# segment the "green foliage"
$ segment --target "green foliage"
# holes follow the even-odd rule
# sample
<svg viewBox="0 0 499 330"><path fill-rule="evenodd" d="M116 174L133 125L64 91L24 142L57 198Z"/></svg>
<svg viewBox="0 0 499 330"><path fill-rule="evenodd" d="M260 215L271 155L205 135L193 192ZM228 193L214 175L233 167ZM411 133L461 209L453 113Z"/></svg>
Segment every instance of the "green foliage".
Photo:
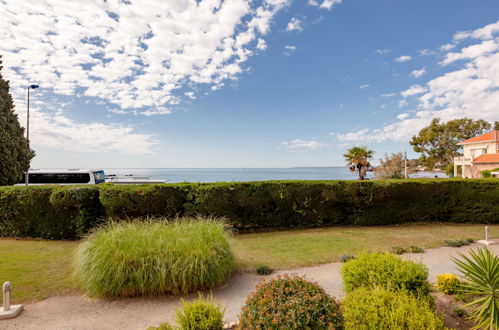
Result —
<svg viewBox="0 0 499 330"><path fill-rule="evenodd" d="M456 239L444 240L444 244L447 246L452 247L458 247L465 246L469 245L474 242L474 239L468 238L464 239Z"/></svg>
<svg viewBox="0 0 499 330"><path fill-rule="evenodd" d="M414 245L410 245L409 247L409 251L412 253L425 253L425 250L422 248L418 246Z"/></svg>
<svg viewBox="0 0 499 330"><path fill-rule="evenodd" d="M464 309L461 307L458 306L454 307L452 311L452 315L457 316L455 317L463 318L467 316L468 316L468 312Z"/></svg>
<svg viewBox="0 0 499 330"><path fill-rule="evenodd" d="M254 293L251 294L242 309L239 321L239 329L342 329L342 316L340 310L339 304L335 299L331 297L318 285L297 276L289 275L285 275L259 285Z"/></svg>
<svg viewBox="0 0 499 330"><path fill-rule="evenodd" d="M230 225L242 232L255 229L288 228L306 228L337 225L376 226L410 223L446 222L463 223L499 223L499 180L445 179L410 179L406 180L340 181L274 181L200 184L194 183L147 185L118 185L106 184L94 186L72 186L0 187L0 236L37 237L57 239L75 239L100 222L102 218L125 219L132 217L165 217L207 215L226 217ZM70 198L60 191L71 190ZM60 197L64 202L58 203Z"/></svg>
<svg viewBox="0 0 499 330"><path fill-rule="evenodd" d="M374 172L376 179L404 179L405 175L405 166L407 162L407 173L408 175L415 172L416 168L415 162L405 161L405 157L403 152L398 153L392 153L391 155L385 154L384 158L380 160L380 165L376 167Z"/></svg>
<svg viewBox="0 0 499 330"><path fill-rule="evenodd" d="M496 172L499 171L499 168L495 168L497 169L487 170L485 170L481 171L482 178L489 178L496 177L492 175L492 172Z"/></svg>
<svg viewBox="0 0 499 330"><path fill-rule="evenodd" d="M221 330L224 324L223 319L223 310L221 306L214 303L212 297L208 299L200 295L197 299L190 302L182 300L182 309L177 309L176 314L176 321L180 330Z"/></svg>
<svg viewBox="0 0 499 330"><path fill-rule="evenodd" d="M455 294L458 292L461 285L461 282L455 275L451 274L440 274L438 275L437 276L437 286L438 290L446 294Z"/></svg>
<svg viewBox="0 0 499 330"><path fill-rule="evenodd" d="M147 330L172 330L176 329L167 322L165 322L156 327L151 326L146 329Z"/></svg>
<svg viewBox="0 0 499 330"><path fill-rule="evenodd" d="M434 313L431 307L431 303L424 299L418 299L408 292L400 291L395 292L380 288L359 288L354 291L349 293L343 301L343 313L345 321L345 329L365 330L378 329L426 329L430 330L441 329L445 329L443 320Z"/></svg>
<svg viewBox="0 0 499 330"><path fill-rule="evenodd" d="M478 296L478 298L465 305L465 307L474 306L470 316L477 322L477 328L497 329L499 325L499 257L497 256L487 248L478 248L469 252L469 257L459 253L460 259L453 258L454 262L466 281L461 287L461 291L468 294Z"/></svg>
<svg viewBox="0 0 499 330"><path fill-rule="evenodd" d="M340 257L340 261L344 263L349 261L352 260L356 259L356 256L352 254L341 254Z"/></svg>
<svg viewBox="0 0 499 330"><path fill-rule="evenodd" d="M445 173L448 177L453 178L454 176L454 163L452 162L453 163L449 163L445 168Z"/></svg>
<svg viewBox="0 0 499 330"><path fill-rule="evenodd" d="M341 270L344 286L344 290L348 293L360 287L372 288L379 287L391 290L407 290L419 296L428 296L430 289L430 285L428 281L428 270L426 266L407 260L402 260L401 258L389 253L362 253L355 259L344 264Z"/></svg>
<svg viewBox="0 0 499 330"><path fill-rule="evenodd" d="M3 79L1 72L3 66L0 54L0 186L5 185L11 185L17 183L21 180L23 174L29 167L30 160L34 157L34 153L31 149L27 152L28 145L24 135L24 131L19 122L17 114L14 111L14 103L9 91L9 82Z"/></svg>
<svg viewBox="0 0 499 330"><path fill-rule="evenodd" d="M391 250L393 254L400 255L405 253L408 252L407 249L404 248L400 246L393 246Z"/></svg>
<svg viewBox="0 0 499 330"><path fill-rule="evenodd" d="M270 267L266 265L258 265L256 268L256 273L259 275L270 275L273 271L274 270Z"/></svg>
<svg viewBox="0 0 499 330"><path fill-rule="evenodd" d="M352 172L357 172L360 180L364 180L368 169L372 166L368 161L373 158L374 151L369 150L367 146L360 147L353 147L347 150L347 153L343 155L347 163L347 165Z"/></svg>
<svg viewBox="0 0 499 330"><path fill-rule="evenodd" d="M111 222L95 231L80 244L75 254L73 275L79 285L88 295L98 297L123 297L169 293L177 294L209 289L221 284L230 276L234 268L234 256L222 221L210 218L196 218L194 219L180 219L170 222L158 220L126 222Z"/></svg>
<svg viewBox="0 0 499 330"><path fill-rule="evenodd" d="M415 151L422 154L420 159L420 163L430 168L437 166L443 168L454 161L452 157L459 156L462 148L458 143L462 141L484 133L485 131L490 130L491 126L489 123L483 120L476 120L466 118L451 120L445 123L441 123L439 118L435 118L429 125L421 130L417 135L412 137L410 143Z"/></svg>

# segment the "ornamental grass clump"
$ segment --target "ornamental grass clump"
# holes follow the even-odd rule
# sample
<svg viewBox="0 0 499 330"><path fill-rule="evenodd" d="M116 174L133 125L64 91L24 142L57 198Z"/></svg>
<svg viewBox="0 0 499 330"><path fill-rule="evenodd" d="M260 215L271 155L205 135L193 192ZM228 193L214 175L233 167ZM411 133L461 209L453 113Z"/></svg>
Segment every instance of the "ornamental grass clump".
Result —
<svg viewBox="0 0 499 330"><path fill-rule="evenodd" d="M343 320L338 302L327 294L319 285L294 275L284 275L259 285L255 292L251 294L243 307L239 320L239 329L342 329Z"/></svg>
<svg viewBox="0 0 499 330"><path fill-rule="evenodd" d="M92 233L80 245L75 252L73 274L77 283L90 297L125 297L169 293L178 294L213 288L225 282L234 270L234 255L229 242L229 235L225 228L224 222L218 219L197 217L180 219L170 222L161 219L117 223L111 222Z"/></svg>
<svg viewBox="0 0 499 330"><path fill-rule="evenodd" d="M355 259L344 264L341 270L344 284L344 290L348 293L360 287L372 288L379 287L391 290L406 290L417 295L424 296L428 296L430 289L430 285L428 281L428 270L425 265L416 263L408 260L403 260L399 257L386 252L384 253L362 253Z"/></svg>
<svg viewBox="0 0 499 330"><path fill-rule="evenodd" d="M381 288L376 288L370 289L362 287L349 293L343 301L343 314L345 322L345 329L365 330L376 329L427 329L435 330L445 329L443 320L435 314L428 299L418 299L412 294L406 291L392 291Z"/></svg>

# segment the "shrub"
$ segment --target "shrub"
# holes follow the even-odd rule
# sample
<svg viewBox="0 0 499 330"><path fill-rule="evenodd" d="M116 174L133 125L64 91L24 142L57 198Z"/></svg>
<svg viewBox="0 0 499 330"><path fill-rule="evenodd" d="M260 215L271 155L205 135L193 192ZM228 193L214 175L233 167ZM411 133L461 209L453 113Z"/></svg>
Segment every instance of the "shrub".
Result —
<svg viewBox="0 0 499 330"><path fill-rule="evenodd" d="M212 288L223 283L230 275L234 268L234 257L223 222L209 218L197 218L195 219L182 219L169 223L165 221L125 222L120 223L112 222L93 233L80 244L75 253L73 274L77 282L89 296L105 297L151 295L169 292L174 294L185 293Z"/></svg>
<svg viewBox="0 0 499 330"><path fill-rule="evenodd" d="M274 270L270 267L266 265L260 265L256 267L256 273L259 275L268 275L272 273L273 271Z"/></svg>
<svg viewBox="0 0 499 330"><path fill-rule="evenodd" d="M469 245L475 241L473 240L475 239L468 238L464 239L444 240L444 242L446 246L455 247L459 247Z"/></svg>
<svg viewBox="0 0 499 330"><path fill-rule="evenodd" d="M457 316L455 317L463 318L467 316L468 314L468 312L464 309L462 307L456 306L458 307L453 308L452 313L452 315Z"/></svg>
<svg viewBox="0 0 499 330"><path fill-rule="evenodd" d="M477 328L482 328L497 329L499 326L499 297L497 293L499 286L499 257L497 256L487 248L478 248L469 252L469 257L459 253L460 259L453 258L458 269L463 275L466 281L461 286L459 290L470 295L477 295L476 299L466 304L464 307L474 306L469 316L477 322Z"/></svg>
<svg viewBox="0 0 499 330"><path fill-rule="evenodd" d="M457 293L461 283L457 277L455 275L451 274L440 274L438 275L437 276L437 286L438 290L446 294L455 294Z"/></svg>
<svg viewBox="0 0 499 330"><path fill-rule="evenodd" d="M342 317L338 302L327 294L320 286L297 276L285 275L259 285L256 291L251 294L242 309L239 321L239 329L340 329L342 326Z"/></svg>
<svg viewBox="0 0 499 330"><path fill-rule="evenodd" d="M151 326L146 329L147 330L174 330L174 327L172 326L167 322L165 322L156 327Z"/></svg>
<svg viewBox="0 0 499 330"><path fill-rule="evenodd" d="M410 245L409 248L410 252L413 253L425 253L425 250L422 248L418 246L414 245Z"/></svg>
<svg viewBox="0 0 499 330"><path fill-rule="evenodd" d="M344 264L341 270L343 278L344 290L348 293L360 287L373 288L378 286L384 288L394 290L399 290L404 289L422 296L428 296L430 288L428 280L428 270L426 266L410 261L401 259L401 258L389 253L362 253L356 259Z"/></svg>
<svg viewBox="0 0 499 330"><path fill-rule="evenodd" d="M343 313L345 321L345 329L441 329L445 329L443 320L434 313L430 306L430 303L424 299L418 299L408 292L401 291L395 292L380 288L369 289L367 288L358 288L347 295L343 302Z"/></svg>
<svg viewBox="0 0 499 330"><path fill-rule="evenodd" d="M340 261L344 263L349 261L350 260L356 259L356 256L352 254L341 254L339 258L340 258Z"/></svg>
<svg viewBox="0 0 499 330"><path fill-rule="evenodd" d="M396 246L392 247L392 253L398 255L399 255L403 254L407 252L407 249L404 248L399 246Z"/></svg>
<svg viewBox="0 0 499 330"><path fill-rule="evenodd" d="M221 305L215 305L212 298L207 299L200 295L199 298L191 302L182 301L182 309L177 309L176 314L176 320L181 330L220 330L224 327L223 316L223 311Z"/></svg>

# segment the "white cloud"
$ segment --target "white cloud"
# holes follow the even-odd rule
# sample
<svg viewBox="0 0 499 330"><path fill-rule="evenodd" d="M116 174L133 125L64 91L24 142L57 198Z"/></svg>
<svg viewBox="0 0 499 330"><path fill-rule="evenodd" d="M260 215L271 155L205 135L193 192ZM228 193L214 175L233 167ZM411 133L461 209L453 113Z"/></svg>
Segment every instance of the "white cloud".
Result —
<svg viewBox="0 0 499 330"><path fill-rule="evenodd" d="M376 54L383 55L387 54L391 52L391 49L386 48L384 49L377 49L374 51Z"/></svg>
<svg viewBox="0 0 499 330"><path fill-rule="evenodd" d="M452 49L456 47L456 45L451 43L447 43L449 44L445 44L440 47L440 50L445 51L451 50Z"/></svg>
<svg viewBox="0 0 499 330"><path fill-rule="evenodd" d="M304 23L299 18L295 17L293 17L287 25L286 31L303 31L302 23Z"/></svg>
<svg viewBox="0 0 499 330"><path fill-rule="evenodd" d="M368 84L362 84L364 85L360 85L359 87L362 91L363 90L370 87L370 85Z"/></svg>
<svg viewBox="0 0 499 330"><path fill-rule="evenodd" d="M289 56L295 51L296 51L297 47L293 45L285 45L284 47L285 51L284 49L284 55Z"/></svg>
<svg viewBox="0 0 499 330"><path fill-rule="evenodd" d="M418 54L422 56L426 56L435 54L435 52L429 49L422 49L418 51Z"/></svg>
<svg viewBox="0 0 499 330"><path fill-rule="evenodd" d="M460 57L463 61L458 69L445 73L438 77L427 82L424 86L416 85L403 92L405 97L414 96L417 103L417 108L412 117L403 112L397 116L397 121L379 128L365 130L359 136L358 132L353 132L337 135L339 141L356 142L379 142L390 140L406 142L421 129L429 124L433 118L440 118L445 122L453 119L467 117L474 119L481 119L491 122L499 120L499 112L497 106L499 102L499 44L495 43L495 49L488 44L487 51L483 51L483 41L495 39L499 33L499 22L473 31L457 33L453 39L458 40L465 38L483 39L473 45L465 47L454 54L465 54Z"/></svg>
<svg viewBox="0 0 499 330"><path fill-rule="evenodd" d="M282 145L287 149L304 149L313 150L330 146L329 144L325 144L321 142L319 142L315 140L310 140L294 139L294 140L282 142Z"/></svg>
<svg viewBox="0 0 499 330"><path fill-rule="evenodd" d="M56 96L96 98L95 103L106 102L115 114L126 111L131 114L153 115L166 114L186 96L193 98L195 94L183 94L184 89L200 85L215 90L223 86L225 81L236 80L245 70L245 62L258 51L263 51L267 47L264 38L271 28L271 22L277 12L288 4L290 0L263 0L257 3L247 0L216 1L173 0L83 1L49 0L43 1L15 0L0 0L0 41L0 52L3 56L3 76L11 82L11 92L19 109L25 97L25 82L41 82L42 88ZM127 145L136 152L151 152L152 136L135 133L133 127L114 124L79 123L75 118L68 119L73 125L63 126L46 105L40 104L39 108L32 108L38 114L41 127L33 130L35 144L59 147L61 139L53 130L61 125L60 132L74 131L76 136L83 131L92 136L105 135L117 140L100 139L108 142L113 150L122 150ZM82 138L80 150L100 150L104 148ZM71 134L65 133L69 140L68 145L77 145ZM129 143L128 137L135 137L134 143ZM60 118L71 118L66 112ZM205 92L201 87L196 92Z"/></svg>
<svg viewBox="0 0 499 330"><path fill-rule="evenodd" d="M413 57L408 55L405 55L401 56L395 59L395 62L403 63L404 62L410 61L412 58Z"/></svg>
<svg viewBox="0 0 499 330"><path fill-rule="evenodd" d="M341 0L325 0L320 3L316 0L309 0L308 3L309 5L314 6L325 9L329 10L333 8L334 5L339 4L343 1Z"/></svg>
<svg viewBox="0 0 499 330"><path fill-rule="evenodd" d="M499 43L499 38L497 41L491 40L486 40L479 44L472 45L468 47L464 48L459 52L455 52L447 54L445 58L441 63L443 65L447 65L458 60L471 59L479 57L495 51L497 50Z"/></svg>
<svg viewBox="0 0 499 330"><path fill-rule="evenodd" d="M426 91L426 88L420 85L412 85L410 88L400 93L400 95L404 97L405 98L409 96L411 96L423 93Z"/></svg>
<svg viewBox="0 0 499 330"><path fill-rule="evenodd" d="M408 104L407 100L403 99L401 100L399 100L398 103L398 107L401 108L407 105L408 105Z"/></svg>
<svg viewBox="0 0 499 330"><path fill-rule="evenodd" d="M426 73L426 70L427 69L423 68L419 70L413 70L410 74L411 77L418 78L422 76Z"/></svg>
<svg viewBox="0 0 499 330"><path fill-rule="evenodd" d="M388 93L380 95L382 97L392 97L396 95L395 93Z"/></svg>

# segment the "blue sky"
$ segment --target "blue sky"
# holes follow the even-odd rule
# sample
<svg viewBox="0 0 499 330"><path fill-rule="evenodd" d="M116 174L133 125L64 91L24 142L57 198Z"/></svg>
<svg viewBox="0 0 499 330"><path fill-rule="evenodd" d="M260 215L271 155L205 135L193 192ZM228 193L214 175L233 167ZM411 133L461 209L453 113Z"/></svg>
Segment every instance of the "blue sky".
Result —
<svg viewBox="0 0 499 330"><path fill-rule="evenodd" d="M0 16L8 18L0 22L0 48L4 64L3 76L10 81L20 119L25 122L25 87L29 81L42 86L32 93L32 144L37 153L33 167L259 167L340 166L344 164L342 154L352 145L366 145L375 150L376 160L388 152L408 151L415 158L407 141L435 116L447 120L464 117L499 121L499 2L490 0L476 2L457 0L429 1L362 0L290 1L286 0L246 1L135 1L94 1L69 3L61 0L40 1L35 4L22 0L0 0Z"/></svg>

